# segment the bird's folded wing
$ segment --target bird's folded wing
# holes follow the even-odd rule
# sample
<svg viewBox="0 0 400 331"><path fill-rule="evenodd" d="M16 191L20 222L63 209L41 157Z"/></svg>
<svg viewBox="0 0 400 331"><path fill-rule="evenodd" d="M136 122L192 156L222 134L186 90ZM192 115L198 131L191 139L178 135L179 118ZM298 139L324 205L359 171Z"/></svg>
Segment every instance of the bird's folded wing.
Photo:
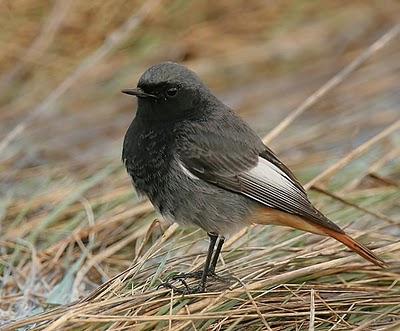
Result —
<svg viewBox="0 0 400 331"><path fill-rule="evenodd" d="M208 146L202 145L197 142L189 148L181 149L178 156L182 166L193 175L201 179L218 186L244 195L268 207L277 209L285 212L303 217L310 222L338 232L343 231L312 206L303 188L290 171L268 148L258 151L247 149L238 142L234 143L228 147L228 142L221 138L220 142Z"/></svg>

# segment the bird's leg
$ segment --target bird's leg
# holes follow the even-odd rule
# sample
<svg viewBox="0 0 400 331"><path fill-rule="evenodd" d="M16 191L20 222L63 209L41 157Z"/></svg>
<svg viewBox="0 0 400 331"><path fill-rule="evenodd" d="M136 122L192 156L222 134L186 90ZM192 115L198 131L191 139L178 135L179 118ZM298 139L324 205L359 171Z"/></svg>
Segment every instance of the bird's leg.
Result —
<svg viewBox="0 0 400 331"><path fill-rule="evenodd" d="M213 254L215 245L218 238L218 235L214 233L208 233L210 240L206 261L203 270L186 273L182 273L175 275L170 278L160 286L174 289L175 291L185 293L189 293L204 292L206 287L207 277L214 272L210 270L215 270L215 266L210 268L210 263L216 264L218 257L213 259ZM188 285L185 280L189 278L200 279L200 285L194 289L190 289ZM170 281L176 281L176 280L180 281L185 287L184 291L180 290L171 284ZM219 244L217 249L219 255L222 245Z"/></svg>
<svg viewBox="0 0 400 331"><path fill-rule="evenodd" d="M215 280L226 283L232 283L233 281L237 281L237 279L233 277L221 277L215 274L216 265L225 240L225 237L220 237L216 248L214 253L214 249L218 238L218 235L214 233L208 233L210 240L207 256L204 266L202 270L174 275L161 285L159 285L163 287L170 288L179 293L188 294L206 292L207 279L210 277ZM196 279L200 279L200 285L191 289L185 280L189 278ZM185 288L183 289L178 288L170 283L170 281L180 281Z"/></svg>
<svg viewBox="0 0 400 331"><path fill-rule="evenodd" d="M219 239L218 244L211 263L209 270L209 276L213 277L216 280L226 283L231 283L238 280L235 277L231 276L226 277L222 277L216 274L215 271L219 256L223 246L225 239L222 235Z"/></svg>
<svg viewBox="0 0 400 331"><path fill-rule="evenodd" d="M209 270L209 273L215 274L215 271L219 256L222 249L222 247L224 243L225 239L224 237L220 237L218 243L217 247L212 260L211 263Z"/></svg>
<svg viewBox="0 0 400 331"><path fill-rule="evenodd" d="M199 288L198 287L197 292L204 292L206 289L207 278L210 277L221 282L230 283L238 280L231 276L227 277L223 277L216 275L215 271L219 256L222 249L223 243L224 245L225 238L221 236L219 239L216 249L214 253L214 248L217 240L219 236L213 233L208 233L210 239L210 243L206 261L204 265L203 271L201 275L201 280ZM194 278L200 273L194 271L191 276Z"/></svg>
<svg viewBox="0 0 400 331"><path fill-rule="evenodd" d="M203 279L203 278L207 269L207 276L213 276L215 269L215 265L217 262L218 258L223 242L218 244L215 254L217 254L217 257L213 256L214 247L216 242L218 238L218 235L213 233L208 233L210 238L210 242L208 250L207 257L203 270L199 270L191 272L183 273L178 274L171 277L171 279L178 280L190 278L197 279Z"/></svg>
<svg viewBox="0 0 400 331"><path fill-rule="evenodd" d="M204 292L206 288L207 277L210 271L210 263L215 260L215 255L213 259L213 254L216 241L217 241L218 235L214 233L208 233L210 240L206 261L204 265L203 271L200 284L200 292Z"/></svg>

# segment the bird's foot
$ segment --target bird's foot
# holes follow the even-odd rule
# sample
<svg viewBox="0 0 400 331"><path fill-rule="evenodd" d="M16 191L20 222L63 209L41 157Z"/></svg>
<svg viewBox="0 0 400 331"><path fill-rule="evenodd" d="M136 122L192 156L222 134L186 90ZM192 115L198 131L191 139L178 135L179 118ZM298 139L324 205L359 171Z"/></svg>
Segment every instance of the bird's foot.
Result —
<svg viewBox="0 0 400 331"><path fill-rule="evenodd" d="M159 289L161 287L172 289L178 293L185 294L189 294L202 293L206 292L206 284L201 283L197 286L191 287L187 282L188 278L189 279L201 280L203 276L203 271L199 270L199 271L190 272L186 273L180 273L172 276L166 279L166 281L159 285ZM210 270L207 274L207 280L213 280L224 283L229 284L238 280L231 276L226 277L218 276L215 272ZM179 282L184 287L177 287L174 283Z"/></svg>
<svg viewBox="0 0 400 331"><path fill-rule="evenodd" d="M203 271L197 271L193 272L183 273L176 274L167 278L163 283L159 285L159 288L162 287L171 289L178 293L183 294L189 294L200 293L205 292L205 286L190 286L187 282L188 279L195 279L197 280L202 278ZM179 287L175 285L177 282L183 285Z"/></svg>
<svg viewBox="0 0 400 331"><path fill-rule="evenodd" d="M238 281L239 280L235 277L230 275L224 276L217 275L215 272L211 272L213 273L208 277L210 277L215 280L222 283L229 284L233 283Z"/></svg>
<svg viewBox="0 0 400 331"><path fill-rule="evenodd" d="M170 280L180 280L178 281L189 279L195 279L197 280L202 278L203 272L202 270L198 270L198 271L183 273L176 274L169 278L167 279ZM208 272L207 277L211 275Z"/></svg>
<svg viewBox="0 0 400 331"><path fill-rule="evenodd" d="M171 289L175 292L179 294L187 295L189 294L204 293L206 290L205 286L198 285L196 286L190 286L184 279L180 279L180 283L184 286L179 287L175 285L169 281L166 281L161 284L160 284L158 288L162 287L164 288Z"/></svg>

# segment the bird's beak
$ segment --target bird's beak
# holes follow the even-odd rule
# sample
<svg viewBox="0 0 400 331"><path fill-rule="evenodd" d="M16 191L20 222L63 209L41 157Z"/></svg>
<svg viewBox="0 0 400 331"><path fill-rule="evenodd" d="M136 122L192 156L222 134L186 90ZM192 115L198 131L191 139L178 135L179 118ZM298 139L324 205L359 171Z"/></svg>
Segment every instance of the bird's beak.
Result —
<svg viewBox="0 0 400 331"><path fill-rule="evenodd" d="M156 96L155 95L144 92L142 89L138 88L134 88L130 89L124 89L121 91L122 93L135 96L139 98L156 98Z"/></svg>

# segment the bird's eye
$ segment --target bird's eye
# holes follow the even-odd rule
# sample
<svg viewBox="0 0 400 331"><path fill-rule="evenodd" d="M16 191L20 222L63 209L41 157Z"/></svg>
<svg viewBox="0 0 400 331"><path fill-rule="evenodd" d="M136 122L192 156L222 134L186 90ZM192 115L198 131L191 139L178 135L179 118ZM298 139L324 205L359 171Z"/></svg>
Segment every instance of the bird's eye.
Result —
<svg viewBox="0 0 400 331"><path fill-rule="evenodd" d="M176 96L176 95L178 91L179 90L175 87L172 87L166 90L166 94L168 97L172 97Z"/></svg>

